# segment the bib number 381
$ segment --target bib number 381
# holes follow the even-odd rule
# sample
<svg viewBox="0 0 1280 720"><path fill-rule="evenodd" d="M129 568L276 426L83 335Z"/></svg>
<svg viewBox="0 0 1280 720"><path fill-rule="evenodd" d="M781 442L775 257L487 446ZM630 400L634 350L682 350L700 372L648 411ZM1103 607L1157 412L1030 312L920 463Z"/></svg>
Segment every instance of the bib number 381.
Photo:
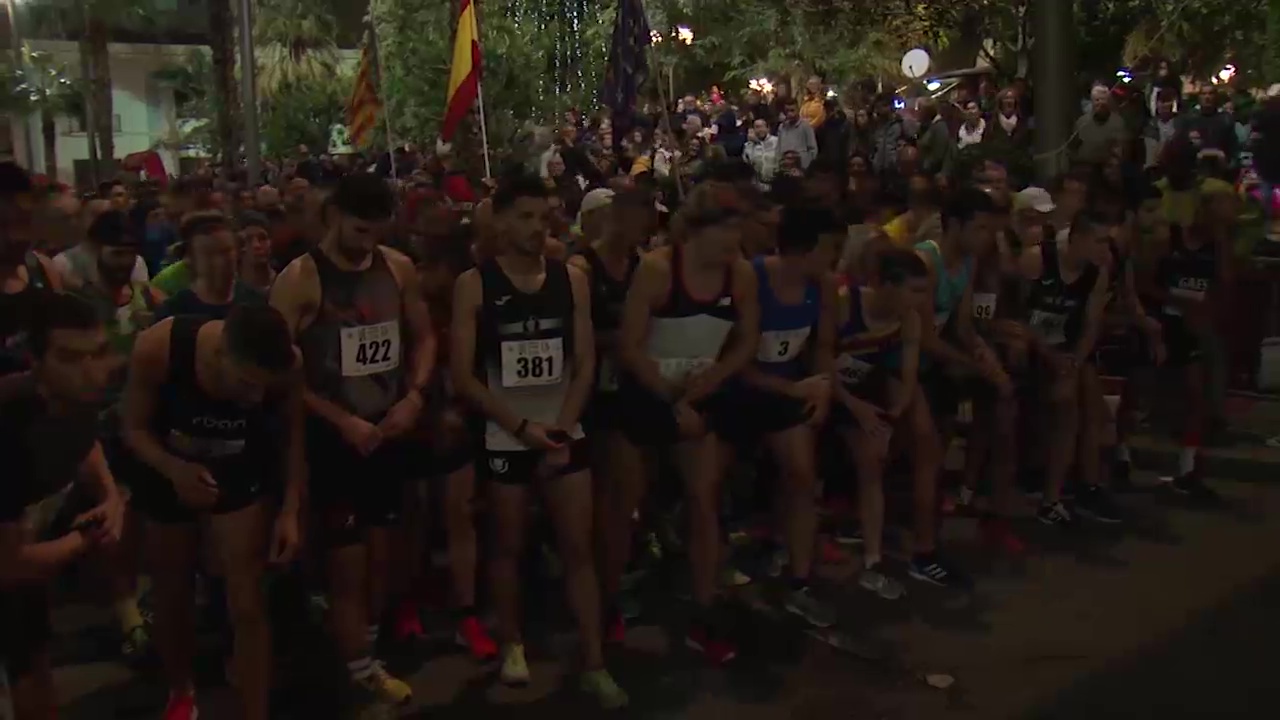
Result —
<svg viewBox="0 0 1280 720"><path fill-rule="evenodd" d="M344 377L359 377L385 372L399 367L401 360L400 333L400 325L397 320L373 325L345 328L340 330L341 372Z"/></svg>
<svg viewBox="0 0 1280 720"><path fill-rule="evenodd" d="M513 388L556 384L560 382L563 370L564 355L562 338L522 341L509 341L501 343L501 379L503 387Z"/></svg>

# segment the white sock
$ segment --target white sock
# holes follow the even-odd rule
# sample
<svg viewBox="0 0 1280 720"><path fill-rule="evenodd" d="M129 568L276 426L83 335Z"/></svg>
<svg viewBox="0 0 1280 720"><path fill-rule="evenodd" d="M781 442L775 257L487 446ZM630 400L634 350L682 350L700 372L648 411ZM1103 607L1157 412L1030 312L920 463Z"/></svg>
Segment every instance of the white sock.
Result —
<svg viewBox="0 0 1280 720"><path fill-rule="evenodd" d="M1131 462L1131 456L1129 447L1123 443L1115 445L1115 457L1117 461L1127 463Z"/></svg>
<svg viewBox="0 0 1280 720"><path fill-rule="evenodd" d="M349 673L353 680L360 681L368 679L372 674L374 668L372 658L368 656L348 662L347 665Z"/></svg>
<svg viewBox="0 0 1280 720"><path fill-rule="evenodd" d="M868 554L864 556L864 569L869 569L873 568L881 562L881 555L872 555Z"/></svg>
<svg viewBox="0 0 1280 720"><path fill-rule="evenodd" d="M1179 457L1179 475L1186 475L1192 472L1195 468L1195 464L1198 448L1192 447L1181 447Z"/></svg>

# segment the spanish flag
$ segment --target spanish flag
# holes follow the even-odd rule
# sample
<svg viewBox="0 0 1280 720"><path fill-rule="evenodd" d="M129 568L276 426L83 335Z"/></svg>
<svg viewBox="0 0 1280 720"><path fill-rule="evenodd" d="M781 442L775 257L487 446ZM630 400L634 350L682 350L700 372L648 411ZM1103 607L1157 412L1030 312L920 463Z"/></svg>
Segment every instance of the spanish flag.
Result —
<svg viewBox="0 0 1280 720"><path fill-rule="evenodd" d="M482 63L475 0L461 0L459 17L456 30L445 113L441 129L441 140L450 142L459 124L471 109L478 97Z"/></svg>
<svg viewBox="0 0 1280 720"><path fill-rule="evenodd" d="M348 133L351 144L356 147L364 147L369 141L383 107L378 95L378 64L376 36L370 22L366 30L364 45L352 95L347 110Z"/></svg>

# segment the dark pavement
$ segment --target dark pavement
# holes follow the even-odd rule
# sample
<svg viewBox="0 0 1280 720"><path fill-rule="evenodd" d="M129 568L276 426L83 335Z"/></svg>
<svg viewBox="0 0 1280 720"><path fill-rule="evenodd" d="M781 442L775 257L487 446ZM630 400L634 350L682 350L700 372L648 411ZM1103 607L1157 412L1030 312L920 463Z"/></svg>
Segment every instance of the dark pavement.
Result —
<svg viewBox="0 0 1280 720"><path fill-rule="evenodd" d="M974 522L960 519L947 521L947 545L978 577L973 596L947 594L908 582L908 598L895 604L869 598L855 585L853 567L826 568L824 587L839 604L842 625L859 644L851 654L807 637L791 619L769 608L775 589L764 583L741 592L740 624L745 634L740 660L726 670L703 667L659 626L681 628L683 611L673 589L657 584L650 592L653 624L637 627L611 658L614 674L631 693L634 705L621 718L842 718L905 720L920 718L1280 718L1275 691L1280 625L1280 485L1219 481L1230 502L1222 511L1194 511L1142 494L1123 498L1132 520L1123 531L1091 525L1069 539L1027 526L1037 551L1023 562L992 561L974 547ZM499 687L486 670L454 651L443 636L390 665L411 677L418 697L404 716L439 718L582 718L602 716L577 694L571 673L574 644L557 612L540 610L562 605L552 586L531 594L530 616L548 618L529 625L548 629L528 637L534 685L520 691ZM153 670L136 673L109 659L111 643L100 630L100 613L72 606L59 610L58 685L66 704L64 718L156 718L164 694ZM343 683L335 661L330 663L323 640L295 616L296 624L282 639L280 718L338 718ZM202 718L234 718L212 657L201 692ZM946 691L931 688L915 676L924 673L950 673L957 683Z"/></svg>

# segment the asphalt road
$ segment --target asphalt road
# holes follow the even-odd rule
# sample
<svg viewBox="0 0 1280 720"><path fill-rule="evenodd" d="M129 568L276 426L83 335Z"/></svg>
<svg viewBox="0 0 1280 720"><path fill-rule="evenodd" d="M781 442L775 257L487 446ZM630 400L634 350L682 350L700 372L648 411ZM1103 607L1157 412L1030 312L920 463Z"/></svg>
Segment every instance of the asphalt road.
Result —
<svg viewBox="0 0 1280 720"><path fill-rule="evenodd" d="M923 719L1280 718L1277 686L1280 609L1280 484L1217 482L1229 498L1226 508L1208 513L1171 505L1146 494L1123 498L1131 518L1123 530L1090 525L1071 538L1028 528L1036 551L1023 562L993 561L975 550L973 521L950 520L945 529L948 545L975 572L978 583L973 595L952 595L909 584L907 599L893 604L866 597L851 579L852 568L828 568L824 590L838 601L842 624L859 649L850 654L809 638L789 619L770 609L768 584L743 592L739 621L745 634L740 660L725 670L705 667L680 647L679 636L663 628L680 628L682 609L671 588L654 583L649 618L610 659L616 677L631 693L634 705L620 717L651 718ZM411 677L417 697L408 718L600 717L577 693L572 677L573 638L565 632L558 596L551 589L530 592L532 626L545 629L528 637L534 683L519 692L496 685L491 672L452 650L444 636L391 659L392 668ZM112 642L100 629L100 613L70 606L59 610L58 688L65 701L64 719L156 718L164 693L153 670L135 671L109 659ZM281 637L279 718L338 718L343 683L322 639L293 613L294 624ZM212 656L202 669L201 716L218 720L235 717ZM928 673L949 673L957 682L947 690L934 689L916 677Z"/></svg>

